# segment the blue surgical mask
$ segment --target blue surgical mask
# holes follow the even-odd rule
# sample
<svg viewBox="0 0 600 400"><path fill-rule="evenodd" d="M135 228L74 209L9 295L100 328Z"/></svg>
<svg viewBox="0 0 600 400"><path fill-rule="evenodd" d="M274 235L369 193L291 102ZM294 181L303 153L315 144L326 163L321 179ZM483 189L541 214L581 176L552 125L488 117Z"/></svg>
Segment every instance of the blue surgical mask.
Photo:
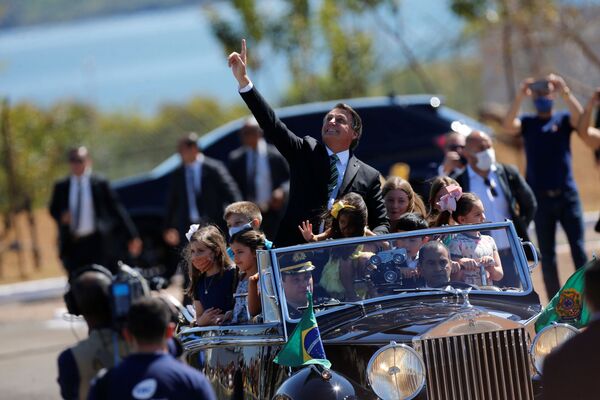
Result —
<svg viewBox="0 0 600 400"><path fill-rule="evenodd" d="M553 105L553 100L549 98L545 97L538 97L533 100L534 105L538 113L547 113L552 111Z"/></svg>
<svg viewBox="0 0 600 400"><path fill-rule="evenodd" d="M247 229L252 229L252 226L250 222L248 223L240 226L234 227L232 227L228 230L230 238L234 236L237 233Z"/></svg>

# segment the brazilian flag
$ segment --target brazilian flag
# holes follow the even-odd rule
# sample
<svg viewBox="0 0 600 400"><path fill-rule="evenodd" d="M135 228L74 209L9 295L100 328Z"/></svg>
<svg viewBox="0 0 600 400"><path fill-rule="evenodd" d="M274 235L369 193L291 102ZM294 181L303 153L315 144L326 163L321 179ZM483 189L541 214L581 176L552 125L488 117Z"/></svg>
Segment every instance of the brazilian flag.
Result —
<svg viewBox="0 0 600 400"><path fill-rule="evenodd" d="M590 313L587 305L584 299L584 278L585 272L588 266L595 262L595 258L579 269L569 278L565 284L544 309L538 318L535 325L536 333L553 322L564 323L569 324L579 329L587 325L590 319Z"/></svg>
<svg viewBox="0 0 600 400"><path fill-rule="evenodd" d="M311 364L318 364L329 369L331 366L331 362L327 360L325 354L313 308L312 294L307 291L308 307L304 312L300 321L288 339L288 341L283 347L273 361L284 366L296 367Z"/></svg>

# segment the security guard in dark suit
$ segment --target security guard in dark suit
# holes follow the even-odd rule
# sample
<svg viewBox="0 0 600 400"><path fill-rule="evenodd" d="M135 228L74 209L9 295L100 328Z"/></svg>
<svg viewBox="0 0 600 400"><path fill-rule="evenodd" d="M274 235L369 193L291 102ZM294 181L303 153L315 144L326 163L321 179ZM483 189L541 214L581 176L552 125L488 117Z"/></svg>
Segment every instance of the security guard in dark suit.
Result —
<svg viewBox="0 0 600 400"><path fill-rule="evenodd" d="M128 243L129 255L136 257L141 253L142 242L133 223L107 180L92 173L91 168L92 162L87 148L81 146L68 151L68 158L71 175L55 183L49 208L50 213L57 224L59 232L59 255L65 268L70 276L82 266L93 264L103 265L115 272L117 267L117 260L126 256L119 247L121 243L118 239L124 235Z"/></svg>

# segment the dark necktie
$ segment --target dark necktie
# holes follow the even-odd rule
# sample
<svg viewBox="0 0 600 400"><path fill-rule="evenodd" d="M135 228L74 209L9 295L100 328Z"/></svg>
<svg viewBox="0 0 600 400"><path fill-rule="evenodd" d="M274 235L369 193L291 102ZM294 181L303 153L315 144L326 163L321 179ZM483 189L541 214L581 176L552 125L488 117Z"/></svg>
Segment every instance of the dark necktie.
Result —
<svg viewBox="0 0 600 400"><path fill-rule="evenodd" d="M337 155L333 154L329 157L330 161L330 178L328 184L328 194L329 198L331 198L334 192L337 185L339 175L337 167L337 162L339 159Z"/></svg>
<svg viewBox="0 0 600 400"><path fill-rule="evenodd" d="M256 189L255 180L257 161L257 156L256 151L250 150L247 154L248 159L249 157L247 176L246 174L247 201L255 201L256 197Z"/></svg>
<svg viewBox="0 0 600 400"><path fill-rule="evenodd" d="M496 187L495 183L488 178L485 178L484 181L485 185L490 188L490 191L493 197L497 197L498 193L496 189Z"/></svg>
<svg viewBox="0 0 600 400"><path fill-rule="evenodd" d="M74 207L74 211L72 221L72 231L77 232L81 220L82 198L82 181L80 176L76 180L76 194Z"/></svg>
<svg viewBox="0 0 600 400"><path fill-rule="evenodd" d="M187 179L187 184L189 187L193 192L196 197L198 193L197 186L195 180L195 173L194 169L191 165L190 167L187 167L186 171L187 171L186 175Z"/></svg>

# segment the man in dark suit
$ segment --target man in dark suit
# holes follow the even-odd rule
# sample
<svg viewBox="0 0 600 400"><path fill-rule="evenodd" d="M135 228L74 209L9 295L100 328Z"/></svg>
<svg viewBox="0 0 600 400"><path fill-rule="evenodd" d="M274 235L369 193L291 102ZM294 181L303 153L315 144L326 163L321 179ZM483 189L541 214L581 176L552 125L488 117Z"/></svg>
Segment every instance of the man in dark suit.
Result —
<svg viewBox="0 0 600 400"><path fill-rule="evenodd" d="M228 168L239 187L244 200L252 202L259 206L263 218L261 228L267 237L274 238L279 224L283 215L285 204L289 190L289 167L287 162L274 146L266 143L263 137L263 133L255 118L249 118L240 131L240 138L242 146L232 151L229 156Z"/></svg>
<svg viewBox="0 0 600 400"><path fill-rule="evenodd" d="M50 214L57 223L59 232L59 255L70 277L80 267L93 263L103 265L112 270L117 269L116 260L124 255L118 249L120 243L114 239L123 235L127 238L129 254L135 257L141 252L142 243L135 227L118 199L116 194L110 187L108 181L92 173L91 168L92 163L88 150L83 146L69 150L68 157L71 175L55 183L49 208Z"/></svg>
<svg viewBox="0 0 600 400"><path fill-rule="evenodd" d="M466 138L464 153L468 163L466 169L460 173L452 176L459 184L465 192L474 192L481 200L488 220L492 222L501 222L507 219L512 220L519 236L525 241L529 240L527 229L535 214L537 206L534 194L525 180L514 166L498 163L495 159L495 154L490 137L483 132L473 131ZM511 251L506 235L496 232L491 232L497 244L501 261L503 265L505 278L501 281L501 285L512 286L518 282Z"/></svg>
<svg viewBox="0 0 600 400"><path fill-rule="evenodd" d="M561 399L584 400L598 399L598 360L600 360L600 260L595 259L585 272L584 281L584 291L585 299L592 314L590 323L583 331L552 351L544 360L542 377L543 387L543 400Z"/></svg>
<svg viewBox="0 0 600 400"><path fill-rule="evenodd" d="M182 160L182 165L174 171L168 193L168 198L164 236L165 242L172 246L179 246L183 235L187 232L191 224L198 224L211 223L217 225L226 233L226 228L223 218L223 213L226 206L241 199L238 187L226 168L220 161L207 157L201 153L198 144L198 136L194 133L190 133L179 140L178 151Z"/></svg>
<svg viewBox="0 0 600 400"><path fill-rule="evenodd" d="M298 137L283 124L253 85L246 72L246 45L243 39L241 53L234 52L228 58L229 65L239 85L239 89L242 97L263 130L267 139L274 144L290 165L290 193L288 206L274 244L281 247L305 242L298 227L302 221L309 220L317 230L321 225L320 214L331 207L336 199L350 192L356 192L363 197L368 209L368 224L370 229L376 233L388 233L389 224L381 193L380 175L378 171L357 159L351 152L357 146L362 132L362 123L358 114L349 106L341 103L335 106L324 118L322 129L322 143L309 136L302 138Z"/></svg>

